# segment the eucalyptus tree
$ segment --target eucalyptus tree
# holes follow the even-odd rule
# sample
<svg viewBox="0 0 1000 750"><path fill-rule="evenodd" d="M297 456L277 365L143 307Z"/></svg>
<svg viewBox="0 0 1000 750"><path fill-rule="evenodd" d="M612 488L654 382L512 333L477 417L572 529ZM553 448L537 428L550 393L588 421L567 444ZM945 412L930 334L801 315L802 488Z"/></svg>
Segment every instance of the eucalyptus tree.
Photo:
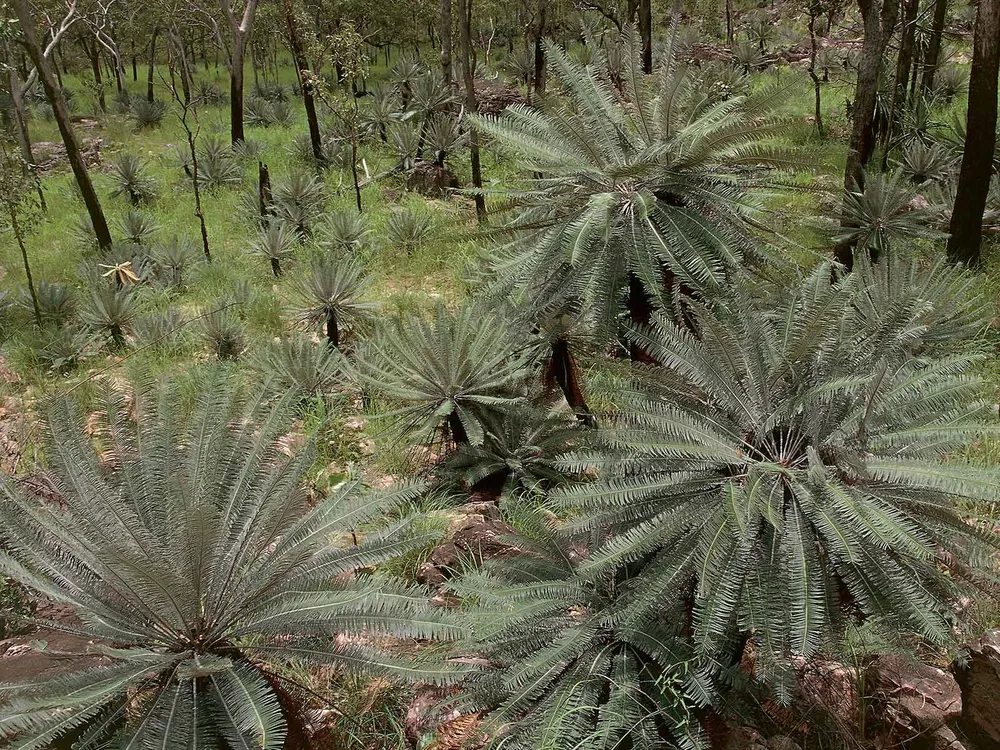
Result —
<svg viewBox="0 0 1000 750"><path fill-rule="evenodd" d="M1000 72L1000 3L996 0L979 0L974 35L973 54L968 101L965 145L950 228L951 234L948 244L948 257L955 261L975 266L979 263L983 218L993 174L993 162L996 146L998 79Z"/></svg>
<svg viewBox="0 0 1000 750"><path fill-rule="evenodd" d="M0 688L0 738L23 747L45 747L61 742L81 748L153 745L262 748L272 750L310 745L305 715L294 683L270 666L279 661L446 683L462 670L391 652L383 638L453 638L462 634L445 610L431 606L423 590L362 571L428 542L428 535L411 532L405 520L376 526L419 492L413 485L372 493L352 476L317 501L304 486L315 455L311 442L288 458L281 438L290 429L298 393L271 399L266 389L241 388L222 370L213 370L200 381L192 405L177 381L155 387L148 376L135 383L130 398L118 392L105 399L106 442L96 447L84 433L83 417L65 397L50 407L47 452L60 502L39 501L7 477L0 479L2 571L52 600L73 606L81 619L73 628L102 658L100 663Z"/></svg>
<svg viewBox="0 0 1000 750"><path fill-rule="evenodd" d="M698 337L662 314L630 334L662 364L657 377L625 393L622 408L597 435L598 445L562 462L567 469L596 472L598 480L555 492L554 505L574 514L566 532L608 533L580 566L580 573L597 582L616 575L623 587L619 626L671 620L691 630L695 684L708 693L717 674L738 664L748 639L756 646L756 675L788 699L794 656L809 658L830 644L852 618L875 617L896 630L915 633L933 643L949 642L954 632L952 597L975 589L976 570L997 553L997 536L974 521L975 510L998 500L1000 472L960 460L962 448L995 429L986 392L976 373L983 353L950 347L987 324L986 306L964 298L961 277L943 265L923 273L915 260L888 258L877 268L831 282L831 267L823 263L796 286L766 294L757 286L736 289L713 304L692 303ZM937 314L931 294L949 289L949 304ZM944 556L960 562L946 571L939 563Z"/></svg>
<svg viewBox="0 0 1000 750"><path fill-rule="evenodd" d="M72 126L63 94L52 72L45 48L41 46L36 27L37 19L27 0L11 0L18 21L23 43L36 70L54 114L72 171L84 202L99 247L106 249L112 246L111 233L98 196L92 182ZM69 14L74 10L76 4L74 0L70 4Z"/></svg>

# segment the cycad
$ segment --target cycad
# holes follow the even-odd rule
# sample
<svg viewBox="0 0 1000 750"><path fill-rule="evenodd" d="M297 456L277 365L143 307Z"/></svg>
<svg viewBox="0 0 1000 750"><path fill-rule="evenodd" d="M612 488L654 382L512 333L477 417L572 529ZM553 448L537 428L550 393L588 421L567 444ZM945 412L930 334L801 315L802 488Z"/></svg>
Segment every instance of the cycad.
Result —
<svg viewBox="0 0 1000 750"><path fill-rule="evenodd" d="M295 171L274 188L274 210L277 218L291 227L302 236L310 236L313 225L323 214L326 197L323 182L313 174L302 171Z"/></svg>
<svg viewBox="0 0 1000 750"><path fill-rule="evenodd" d="M0 736L25 748L71 741L79 748L168 744L269 749L307 745L304 715L294 698L294 687L267 667L268 663L294 661L383 675L410 674L420 679L447 680L452 671L380 651L380 639L452 637L460 632L415 588L355 572L402 553L423 539L408 539L404 523L360 535L357 528L375 523L416 492L411 486L375 495L351 478L314 504L303 487L314 453L307 448L286 459L280 438L290 425L290 399L268 400L258 392L242 393L223 372L205 379L189 412L179 387L136 384L133 409L121 394L107 398L108 437L101 457L83 434L82 419L65 399L54 403L48 422L52 474L60 493L60 504L37 501L4 477L0 486L3 572L55 601L73 606L81 620L74 628L104 658L101 663L46 679L4 686L0 692Z"/></svg>
<svg viewBox="0 0 1000 750"><path fill-rule="evenodd" d="M930 182L940 182L948 179L955 164L953 157L948 153L944 146L937 144L928 145L918 140L913 140L901 150L897 163L900 173L915 185L920 186Z"/></svg>
<svg viewBox="0 0 1000 750"><path fill-rule="evenodd" d="M360 263L351 258L339 258L327 257L313 263L307 275L297 286L297 312L301 321L311 326L321 326L331 347L340 349L344 328L353 329L371 320L376 304L367 300L370 280Z"/></svg>
<svg viewBox="0 0 1000 750"><path fill-rule="evenodd" d="M758 209L750 179L764 168L788 164L782 153L763 144L785 126L769 114L779 92L772 88L750 97L739 96L708 106L672 47L654 77L642 75L640 43L633 29L625 37L623 80L625 105L616 95L606 73L599 66L584 68L574 64L560 48L549 45L547 52L553 79L566 91L566 99L549 99L542 111L514 104L499 117L473 117L472 123L514 156L519 165L540 175L508 193L518 214L502 228L510 243L498 264L500 291L521 290L534 305L544 306L556 297L575 296L592 312L604 336L612 338L627 286L633 287L629 307L637 321L647 317L642 309L651 303L662 308L681 285L697 293L716 289L739 259L745 244L746 222Z"/></svg>
<svg viewBox="0 0 1000 750"><path fill-rule="evenodd" d="M558 465L559 458L581 437L576 421L561 414L551 413L529 405L522 405L485 415L483 419L484 440L482 445L462 444L442 468L443 474L453 478L472 491L484 493L491 499L507 496L525 494L540 498L550 489L567 482L567 475Z"/></svg>
<svg viewBox="0 0 1000 750"><path fill-rule="evenodd" d="M155 196L156 184L154 180L146 174L146 168L138 156L131 154L121 154L111 162L111 170L116 182L115 188L112 193L113 197L127 196L133 206L137 207L144 203L152 201Z"/></svg>
<svg viewBox="0 0 1000 750"><path fill-rule="evenodd" d="M623 585L610 579L594 580L580 572L580 547L555 538L535 520L516 541L521 553L510 561L488 561L480 571L467 573L449 586L456 593L475 602L468 615L473 635L469 648L489 665L466 681L457 705L463 710L488 712L483 733L503 738L498 745L523 750L542 748L557 750L651 750L701 747L698 724L683 690L683 660L687 652L667 621L655 618L623 625L621 615Z"/></svg>
<svg viewBox="0 0 1000 750"><path fill-rule="evenodd" d="M843 206L843 219L840 231L833 240L840 246L853 247L867 252L873 260L878 260L894 246L907 243L916 238L934 239L943 236L932 227L932 214L927 208L916 208L912 205L915 195L913 188L902 181L899 173L889 175L875 174L866 177L863 190L853 190L846 193Z"/></svg>
<svg viewBox="0 0 1000 750"><path fill-rule="evenodd" d="M233 313L231 307L222 307L211 311L202 318L201 327L204 335L217 359L224 361L237 359L242 353L246 346L246 330L244 324L237 315Z"/></svg>
<svg viewBox="0 0 1000 750"><path fill-rule="evenodd" d="M371 231L366 222L364 215L352 210L338 210L330 213L324 220L317 234L321 245L331 248L339 254L354 252L360 249Z"/></svg>
<svg viewBox="0 0 1000 750"><path fill-rule="evenodd" d="M269 343L256 357L256 367L266 379L281 390L294 390L304 397L321 395L334 385L341 371L342 359L329 347L315 344L308 338L300 335Z"/></svg>
<svg viewBox="0 0 1000 750"><path fill-rule="evenodd" d="M451 312L440 304L429 318L413 315L384 327L359 353L358 374L362 382L402 406L388 416L396 418L404 431L424 437L446 423L455 442L482 445L485 436L482 420L484 412L514 405L522 399L529 368L527 349L498 313L476 305L467 304Z"/></svg>
<svg viewBox="0 0 1000 750"><path fill-rule="evenodd" d="M147 214L138 209L130 208L125 214L116 221L116 227L126 242L135 245L143 245L148 243L151 238L161 227Z"/></svg>
<svg viewBox="0 0 1000 750"><path fill-rule="evenodd" d="M136 314L134 297L129 289L98 281L85 298L79 312L81 320L89 330L106 338L115 349L123 349L126 343L126 335Z"/></svg>
<svg viewBox="0 0 1000 750"><path fill-rule="evenodd" d="M179 288L183 288L185 284L185 271L200 262L203 256L199 252L190 239L184 236L180 237L176 236L167 241L154 245L151 251L151 256L159 271L169 285Z"/></svg>
<svg viewBox="0 0 1000 750"><path fill-rule="evenodd" d="M630 593L620 610L621 623L642 622L653 616L688 619L702 677L738 663L747 637L756 642L757 676L772 683L786 699L791 657L813 655L837 633L845 617L876 616L939 644L951 638L953 613L947 602L962 588L963 576L938 565L943 554L974 568L996 552L996 536L968 522L964 509L997 500L1000 472L964 464L952 455L989 430L981 383L972 375L979 357L960 354L923 359L906 355L912 339L905 334L926 311L915 305L888 326L867 327L855 276L830 284L830 265L821 265L796 288L786 290L776 308L758 305L745 290L714 306L692 305L699 337L662 316L632 335L662 364L661 385L623 398L627 405L598 438L604 446L565 462L567 469L599 471L596 483L559 490L557 504L575 511L574 529L610 529L611 535L582 566L594 577L628 574Z"/></svg>
<svg viewBox="0 0 1000 750"><path fill-rule="evenodd" d="M61 328L73 317L77 309L77 298L72 289L66 285L42 279L37 285L35 294L43 320L54 323L56 327ZM26 299L24 303L26 307L31 307L31 299Z"/></svg>
<svg viewBox="0 0 1000 750"><path fill-rule="evenodd" d="M164 102L159 100L149 101L148 99L140 97L134 97L131 102L130 116L136 129L141 130L151 129L160 125L166 113L167 106Z"/></svg>
<svg viewBox="0 0 1000 750"><path fill-rule="evenodd" d="M270 220L258 232L258 237L247 247L250 253L269 259L272 273L275 278L280 277L283 271L281 263L292 256L298 239L294 227L290 227L284 220Z"/></svg>

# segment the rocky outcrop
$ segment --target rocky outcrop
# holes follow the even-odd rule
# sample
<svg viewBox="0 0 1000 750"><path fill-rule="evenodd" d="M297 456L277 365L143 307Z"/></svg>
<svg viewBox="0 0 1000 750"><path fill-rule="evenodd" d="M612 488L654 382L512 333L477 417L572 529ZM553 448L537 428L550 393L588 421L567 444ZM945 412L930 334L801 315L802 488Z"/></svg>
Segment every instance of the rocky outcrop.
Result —
<svg viewBox="0 0 1000 750"><path fill-rule="evenodd" d="M447 540L433 550L427 561L421 565L417 575L418 580L432 586L438 585L461 569L463 565L474 564L486 559L506 559L521 553L514 540L517 532L513 527L501 520L499 509L493 503L470 503L458 508L458 516L448 529Z"/></svg>
<svg viewBox="0 0 1000 750"><path fill-rule="evenodd" d="M871 701L871 712L880 727L879 733L887 747L898 747L907 750L958 750L962 747L950 725L963 715L962 693L954 677L949 672L923 663L908 661L892 654L879 657L865 674Z"/></svg>
<svg viewBox="0 0 1000 750"><path fill-rule="evenodd" d="M496 80L477 79L475 83L475 92L477 101L478 113L486 115L498 115L509 106L516 104L522 104L526 103L525 97L519 89L508 85L502 81Z"/></svg>
<svg viewBox="0 0 1000 750"><path fill-rule="evenodd" d="M971 643L966 645L953 667L962 696L963 706L960 728L978 748L1000 748L1000 630L993 630Z"/></svg>

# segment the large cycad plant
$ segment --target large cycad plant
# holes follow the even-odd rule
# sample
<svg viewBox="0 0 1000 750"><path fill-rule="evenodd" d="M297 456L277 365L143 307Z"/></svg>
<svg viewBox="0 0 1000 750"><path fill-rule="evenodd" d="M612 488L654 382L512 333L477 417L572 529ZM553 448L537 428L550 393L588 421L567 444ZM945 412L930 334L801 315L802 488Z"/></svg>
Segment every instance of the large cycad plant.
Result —
<svg viewBox="0 0 1000 750"><path fill-rule="evenodd" d="M921 308L866 329L855 277L830 285L830 266L823 265L772 309L758 304L744 291L712 306L692 304L698 336L662 316L632 334L662 365L660 385L624 399L626 404L609 429L598 434L602 447L578 456L568 466L579 471L597 468L601 477L591 485L570 487L557 496L560 504L576 510L584 527L612 529L611 536L582 567L591 575L627 574L633 596L621 611L624 623L671 611L689 623L705 676L737 663L747 637L756 641L759 676L782 688L792 655L809 656L831 641L846 617L871 615L938 643L949 639L953 625L947 602L963 585L960 571L943 572L946 559L974 568L998 547L995 535L969 523L966 510L998 498L1000 472L968 465L956 458L960 450L990 429L981 386L973 374L978 358L967 354L912 355L934 343L920 340ZM877 331L879 347L866 346L865 337Z"/></svg>
<svg viewBox="0 0 1000 750"><path fill-rule="evenodd" d="M28 497L8 479L1 486L2 572L53 600L71 605L80 617L80 625L49 624L89 639L107 662L56 677L0 688L0 737L22 748L49 747L54 741L75 741L78 748L162 746L167 739L170 747L304 748L305 729L290 687L269 665L290 661L441 679L449 673L379 651L380 636L415 637L455 636L456 632L416 589L356 572L407 550L412 544L401 525L363 535L354 531L390 513L397 502L414 497L413 487L375 495L349 479L316 504L309 503L302 480L313 459L310 449L285 458L279 439L290 423L290 398L269 405L259 393L242 394L217 373L201 388L190 417L184 417L184 390L136 385L133 404L118 396L108 401L109 426L97 451L84 435L76 411L65 401L55 402L48 419L50 468L62 501L57 504Z"/></svg>
<svg viewBox="0 0 1000 750"><path fill-rule="evenodd" d="M642 74L641 45L633 29L625 37L619 90L601 62L585 67L574 63L564 51L552 44L547 50L552 78L565 95L548 98L540 110L515 104L498 117L473 117L473 124L537 176L506 193L517 212L501 232L510 241L499 265L501 291L522 290L539 308L570 295L579 298L608 333L614 333L616 316L625 299L635 321L646 321L652 306L666 307L677 290L700 292L717 288L744 251L748 220L760 209L752 186L763 168L787 164L780 151L765 145L784 124L771 115L776 90L708 104L671 47L653 77Z"/></svg>

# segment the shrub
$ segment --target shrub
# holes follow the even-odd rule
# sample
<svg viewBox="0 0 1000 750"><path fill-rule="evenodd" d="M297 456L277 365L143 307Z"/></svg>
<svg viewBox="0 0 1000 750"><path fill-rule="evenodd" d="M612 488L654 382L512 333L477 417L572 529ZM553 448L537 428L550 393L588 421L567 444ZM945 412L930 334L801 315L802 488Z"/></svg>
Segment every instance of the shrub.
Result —
<svg viewBox="0 0 1000 750"><path fill-rule="evenodd" d="M253 254L261 256L269 260L272 272L276 278L282 274L281 262L292 256L297 242L295 231L282 221L271 221L259 230L257 239L250 244L248 251Z"/></svg>
<svg viewBox="0 0 1000 750"><path fill-rule="evenodd" d="M126 334L130 329L135 316L135 299L129 290L105 283L99 283L84 298L80 311L81 320L90 331L105 338L114 349L123 349L126 344Z"/></svg>
<svg viewBox="0 0 1000 750"><path fill-rule="evenodd" d="M151 252L151 257L156 265L158 274L162 276L165 283L175 287L181 288L185 286L184 274L187 269L200 262L203 256L188 237L175 237L168 241L154 245Z"/></svg>
<svg viewBox="0 0 1000 750"><path fill-rule="evenodd" d="M236 360L245 349L245 328L239 319L228 309L212 310L202 319L201 326L203 334L215 356L220 360Z"/></svg>
<svg viewBox="0 0 1000 750"><path fill-rule="evenodd" d="M129 210L116 221L116 227L127 243L138 245L146 245L152 237L160 228L148 214L134 208Z"/></svg>
<svg viewBox="0 0 1000 750"><path fill-rule="evenodd" d="M386 237L390 245L401 248L408 252L420 246L430 235L433 229L432 218L426 212L418 212L411 209L394 209L389 215L386 225Z"/></svg>
<svg viewBox="0 0 1000 750"><path fill-rule="evenodd" d="M363 215L353 210L339 210L328 214L324 219L318 234L320 244L331 249L340 254L355 252L361 248L370 232L369 228Z"/></svg>
<svg viewBox="0 0 1000 750"><path fill-rule="evenodd" d="M36 295L43 320L52 323L58 328L64 327L73 317L77 310L77 301L75 293L69 286L59 283L42 280L36 285ZM21 303L30 310L32 306L31 298L25 297Z"/></svg>
<svg viewBox="0 0 1000 750"><path fill-rule="evenodd" d="M342 360L332 348L321 344L317 345L304 336L297 336L270 343L255 357L255 367L267 381L282 390L293 390L305 397L321 395L332 387L341 373Z"/></svg>

